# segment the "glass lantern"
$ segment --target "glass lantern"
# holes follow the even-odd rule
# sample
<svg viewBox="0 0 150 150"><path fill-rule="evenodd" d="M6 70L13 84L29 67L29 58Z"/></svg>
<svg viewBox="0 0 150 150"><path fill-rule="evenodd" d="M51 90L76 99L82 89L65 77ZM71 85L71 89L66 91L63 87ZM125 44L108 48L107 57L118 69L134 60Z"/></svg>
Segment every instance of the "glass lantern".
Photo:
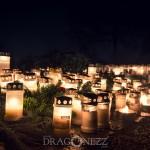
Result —
<svg viewBox="0 0 150 150"><path fill-rule="evenodd" d="M68 131L71 127L71 123L72 107L72 99L71 97L63 96L58 96L60 97L55 97L55 100L53 105L54 109L53 114L53 127L57 129L62 129L60 130L68 129Z"/></svg>
<svg viewBox="0 0 150 150"><path fill-rule="evenodd" d="M73 99L72 104L72 124L79 125L81 125L81 113L82 109L81 100L81 93L76 93Z"/></svg>
<svg viewBox="0 0 150 150"><path fill-rule="evenodd" d="M40 77L41 73L41 70L39 69L32 69L32 72L35 73L37 77Z"/></svg>
<svg viewBox="0 0 150 150"><path fill-rule="evenodd" d="M2 92L5 92L6 87L9 82L13 82L13 80L12 75L1 75L0 78L0 85L2 89Z"/></svg>
<svg viewBox="0 0 150 150"><path fill-rule="evenodd" d="M109 127L110 119L110 105L109 107L110 102L108 93L101 93L97 95L99 96L98 97L97 102L98 102L97 109L97 116L98 124L97 122L98 126L98 130L100 128L107 128Z"/></svg>
<svg viewBox="0 0 150 150"><path fill-rule="evenodd" d="M48 77L42 76L44 77L39 77L38 82L40 86L40 87L44 87L52 83L52 79Z"/></svg>
<svg viewBox="0 0 150 150"><path fill-rule="evenodd" d="M101 88L101 86L100 82L96 82L94 83L93 83L91 88L94 93L96 93L96 90Z"/></svg>
<svg viewBox="0 0 150 150"><path fill-rule="evenodd" d="M10 69L2 69L2 74L5 75L12 75L13 73L14 72Z"/></svg>
<svg viewBox="0 0 150 150"><path fill-rule="evenodd" d="M92 93L84 93L81 99L82 109L82 116L81 131L87 133L95 133L97 130L97 95Z"/></svg>
<svg viewBox="0 0 150 150"><path fill-rule="evenodd" d="M36 91L37 89L37 78L35 73L27 73L25 74L24 75L23 84L24 84L26 88L27 88L31 91Z"/></svg>
<svg viewBox="0 0 150 150"><path fill-rule="evenodd" d="M2 69L10 69L10 54L5 52L0 52L0 75L2 75Z"/></svg>
<svg viewBox="0 0 150 150"><path fill-rule="evenodd" d="M126 105L126 93L124 91L120 90L116 93L115 94L116 97L115 102L115 108L117 109L124 108Z"/></svg>
<svg viewBox="0 0 150 150"><path fill-rule="evenodd" d="M127 79L122 79L121 82L122 83L122 87L127 88Z"/></svg>
<svg viewBox="0 0 150 150"><path fill-rule="evenodd" d="M142 85L142 83L138 80L133 80L133 86L134 90L138 90L138 87Z"/></svg>
<svg viewBox="0 0 150 150"><path fill-rule="evenodd" d="M113 86L113 90L115 94L118 90L121 90L122 84L121 82L115 82Z"/></svg>
<svg viewBox="0 0 150 150"><path fill-rule="evenodd" d="M90 76L96 74L97 67L93 64L89 64L88 69L88 75Z"/></svg>
<svg viewBox="0 0 150 150"><path fill-rule="evenodd" d="M78 83L75 81L77 80L69 77L67 79L66 77L65 84L65 88L67 89L72 88L77 89Z"/></svg>
<svg viewBox="0 0 150 150"><path fill-rule="evenodd" d="M16 121L20 119L21 117L22 119L23 113L23 93L24 95L23 84L21 83L9 83L7 84L6 97L6 102L5 115L4 119L7 121Z"/></svg>
<svg viewBox="0 0 150 150"><path fill-rule="evenodd" d="M52 84L56 84L55 85L61 80L62 80L62 72L61 68L50 68L49 76L52 80Z"/></svg>
<svg viewBox="0 0 150 150"><path fill-rule="evenodd" d="M106 90L107 86L107 79L102 78L101 81L101 88L102 90Z"/></svg>
<svg viewBox="0 0 150 150"><path fill-rule="evenodd" d="M141 108L141 116L145 116L143 117L147 116L150 116L150 93L143 93L140 98Z"/></svg>
<svg viewBox="0 0 150 150"><path fill-rule="evenodd" d="M127 104L129 108L130 109L134 111L139 112L140 110L140 92L136 92L132 91L134 92L130 92L128 97L127 98Z"/></svg>

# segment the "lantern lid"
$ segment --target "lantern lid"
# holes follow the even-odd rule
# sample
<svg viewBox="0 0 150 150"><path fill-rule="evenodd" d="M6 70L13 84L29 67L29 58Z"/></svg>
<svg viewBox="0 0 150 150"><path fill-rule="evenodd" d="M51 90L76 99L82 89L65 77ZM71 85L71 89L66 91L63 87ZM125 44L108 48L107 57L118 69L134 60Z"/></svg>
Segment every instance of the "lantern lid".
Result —
<svg viewBox="0 0 150 150"><path fill-rule="evenodd" d="M109 94L107 93L101 93L97 95L98 97L97 102L99 103L110 102L109 98Z"/></svg>
<svg viewBox="0 0 150 150"><path fill-rule="evenodd" d="M7 86L7 90L23 90L23 83L19 83L11 82L13 83L8 83Z"/></svg>
<svg viewBox="0 0 150 150"><path fill-rule="evenodd" d="M4 52L0 52L0 56L10 56L10 53Z"/></svg>
<svg viewBox="0 0 150 150"><path fill-rule="evenodd" d="M55 97L55 104L58 105L72 105L72 98L67 96L57 96L59 97Z"/></svg>
<svg viewBox="0 0 150 150"><path fill-rule="evenodd" d="M72 77L75 77L75 74L71 74L68 76Z"/></svg>
<svg viewBox="0 0 150 150"><path fill-rule="evenodd" d="M70 95L75 95L75 94L77 91L77 89L73 88L68 88L66 89L65 90L65 94Z"/></svg>
<svg viewBox="0 0 150 150"><path fill-rule="evenodd" d="M116 94L119 94L123 95L127 94L128 89L127 89L123 88L125 89L117 90Z"/></svg>
<svg viewBox="0 0 150 150"><path fill-rule="evenodd" d="M2 69L2 71L7 72L5 73L14 72L10 69Z"/></svg>
<svg viewBox="0 0 150 150"><path fill-rule="evenodd" d="M74 80L77 80L75 81L81 82L84 80L82 79L78 79L80 78Z"/></svg>
<svg viewBox="0 0 150 150"><path fill-rule="evenodd" d="M0 77L12 77L12 75L8 74L10 75L0 75Z"/></svg>
<svg viewBox="0 0 150 150"><path fill-rule="evenodd" d="M119 85L119 86L123 83L119 82L116 82L113 84L118 85Z"/></svg>
<svg viewBox="0 0 150 150"><path fill-rule="evenodd" d="M93 82L93 87L101 87L101 83L99 82L95 82L94 84Z"/></svg>
<svg viewBox="0 0 150 150"><path fill-rule="evenodd" d="M89 92L87 93L83 93L81 97L81 100L82 104L95 105L97 105L97 95L93 93Z"/></svg>

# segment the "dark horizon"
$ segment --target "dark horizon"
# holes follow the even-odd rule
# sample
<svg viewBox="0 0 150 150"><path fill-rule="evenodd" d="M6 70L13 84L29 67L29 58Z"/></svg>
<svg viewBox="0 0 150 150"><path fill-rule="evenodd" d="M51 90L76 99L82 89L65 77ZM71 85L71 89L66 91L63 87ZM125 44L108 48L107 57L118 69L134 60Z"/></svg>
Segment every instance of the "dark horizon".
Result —
<svg viewBox="0 0 150 150"><path fill-rule="evenodd" d="M150 63L149 59L150 55L150 42L149 44L150 36L150 10L147 1L142 1L141 3L134 1L126 1L126 3L115 1L114 2L108 1L108 3L97 4L95 3L71 3L53 4L46 6L36 7L32 7L25 5L21 7L15 6L3 7L0 11L1 12L0 16L1 20L0 29L1 33L0 38L0 51L6 51L11 53L13 61L17 61L27 55L40 56L45 55L51 52L56 53L54 52L72 51L80 53L81 52L90 57L91 61L95 62L123 64L146 64Z"/></svg>

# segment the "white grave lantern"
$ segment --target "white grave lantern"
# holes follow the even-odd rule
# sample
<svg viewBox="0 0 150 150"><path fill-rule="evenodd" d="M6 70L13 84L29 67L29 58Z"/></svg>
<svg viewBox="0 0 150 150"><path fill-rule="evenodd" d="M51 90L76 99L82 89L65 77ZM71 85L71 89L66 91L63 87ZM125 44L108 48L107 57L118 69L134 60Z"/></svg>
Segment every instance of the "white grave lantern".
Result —
<svg viewBox="0 0 150 150"><path fill-rule="evenodd" d="M71 127L71 123L72 107L72 99L71 97L63 96L58 96L60 97L55 97L55 100L53 105L54 109L53 114L53 127L57 129L65 130L66 129L70 129Z"/></svg>
<svg viewBox="0 0 150 150"><path fill-rule="evenodd" d="M101 88L102 90L106 90L107 86L107 79L102 78L101 81Z"/></svg>
<svg viewBox="0 0 150 150"><path fill-rule="evenodd" d="M82 107L82 116L81 131L87 133L95 133L97 130L97 95L93 93L84 93L81 99Z"/></svg>
<svg viewBox="0 0 150 150"><path fill-rule="evenodd" d="M39 79L38 79L40 87L44 87L52 83L52 79L48 77L42 76L44 77L39 77Z"/></svg>
<svg viewBox="0 0 150 150"><path fill-rule="evenodd" d="M24 76L23 83L25 86L27 88L31 91L36 91L37 89L37 78L35 74L36 73L25 73Z"/></svg>
<svg viewBox="0 0 150 150"><path fill-rule="evenodd" d="M81 125L81 113L82 109L81 100L81 94L77 93L76 94L74 98L73 97L72 106L72 115L73 113L72 120L72 124L79 125Z"/></svg>
<svg viewBox="0 0 150 150"><path fill-rule="evenodd" d="M0 78L0 85L2 89L2 92L5 92L6 87L7 83L12 82L13 82L13 80L12 75L1 75Z"/></svg>
<svg viewBox="0 0 150 150"><path fill-rule="evenodd" d="M97 117L98 123L97 121L98 128L107 128L109 127L110 117L110 108L109 103L110 105L109 94L107 93L102 93L98 94L98 96L97 103L98 101L97 110Z"/></svg>
<svg viewBox="0 0 150 150"><path fill-rule="evenodd" d="M129 108L130 109L134 111L139 112L140 110L140 92L133 92L129 93L129 96L127 98L127 104Z"/></svg>
<svg viewBox="0 0 150 150"><path fill-rule="evenodd" d="M5 118L3 118L7 121L16 121L21 118L22 118L23 114L23 93L24 95L23 84L21 83L9 83L7 84L6 97L6 103L5 114Z"/></svg>
<svg viewBox="0 0 150 150"><path fill-rule="evenodd" d="M2 69L10 69L10 54L5 52L0 52L0 76L2 73Z"/></svg>

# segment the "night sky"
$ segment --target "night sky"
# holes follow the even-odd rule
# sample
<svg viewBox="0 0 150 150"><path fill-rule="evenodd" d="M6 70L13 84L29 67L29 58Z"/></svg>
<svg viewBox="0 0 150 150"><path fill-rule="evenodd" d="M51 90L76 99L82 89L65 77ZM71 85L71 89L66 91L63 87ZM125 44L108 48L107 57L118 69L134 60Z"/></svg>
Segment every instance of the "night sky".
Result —
<svg viewBox="0 0 150 150"><path fill-rule="evenodd" d="M91 3L85 2L79 3L75 2L53 3L46 5L40 4L36 6L34 5L30 6L26 4L18 5L12 4L1 6L0 13L0 51L7 51L11 53L13 59L17 60L21 58L25 55L43 55L49 52L62 51L70 51L81 52L89 55L94 62L98 62L113 63L114 61L118 63L133 63L137 64L144 63L150 63L150 6L147 1L140 1L142 2L132 1L122 1L122 4L118 1L106 1L106 3L94 3L92 0Z"/></svg>

